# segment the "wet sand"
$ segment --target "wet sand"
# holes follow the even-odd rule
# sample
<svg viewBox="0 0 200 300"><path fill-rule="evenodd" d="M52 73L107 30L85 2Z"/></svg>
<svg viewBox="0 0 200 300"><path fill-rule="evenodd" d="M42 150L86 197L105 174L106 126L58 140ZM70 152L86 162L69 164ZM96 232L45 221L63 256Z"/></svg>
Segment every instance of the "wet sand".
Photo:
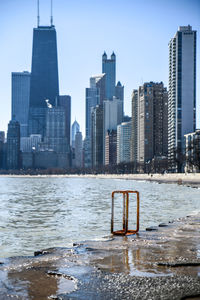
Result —
<svg viewBox="0 0 200 300"><path fill-rule="evenodd" d="M142 231L137 234L126 237L108 236L99 241L86 241L74 244L73 249L61 248L53 248L35 252L35 256L29 257L16 257L0 260L0 299L34 299L38 300L49 299L171 299L200 299L200 214L198 214L164 224Z"/></svg>

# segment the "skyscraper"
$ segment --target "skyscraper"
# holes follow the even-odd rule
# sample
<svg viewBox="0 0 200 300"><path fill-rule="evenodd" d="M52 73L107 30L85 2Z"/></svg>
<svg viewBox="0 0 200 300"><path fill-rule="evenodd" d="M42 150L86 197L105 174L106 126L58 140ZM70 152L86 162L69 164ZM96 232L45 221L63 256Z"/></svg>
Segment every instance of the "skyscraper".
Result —
<svg viewBox="0 0 200 300"><path fill-rule="evenodd" d="M71 135L70 136L71 128L71 96L67 95L60 95L58 101L58 106L63 108L65 112L65 132L67 139L69 145L70 145Z"/></svg>
<svg viewBox="0 0 200 300"><path fill-rule="evenodd" d="M158 83L148 82L139 87L138 93L134 90L133 99L133 103L132 120L133 120L132 137L131 141L135 144L132 145L133 153L130 157L135 159L137 155L137 161L142 165L146 163L156 157L166 156L167 152L168 128L167 124L168 120L168 95L167 90L164 86L162 82ZM137 150L134 148L136 147L135 143L137 143Z"/></svg>
<svg viewBox="0 0 200 300"><path fill-rule="evenodd" d="M12 120L17 120L20 124L20 133L21 137L27 137L28 133L28 120L29 108L30 86L30 78L31 74L29 72L25 71L23 72L12 72Z"/></svg>
<svg viewBox="0 0 200 300"><path fill-rule="evenodd" d="M75 120L73 124L72 125L72 145L73 149L75 145L75 139L76 133L80 131L80 127L79 123Z"/></svg>
<svg viewBox="0 0 200 300"><path fill-rule="evenodd" d="M116 57L113 51L110 59L107 59L107 55L104 51L104 53L102 57L102 73L105 73L106 75L106 99L108 100L112 100L113 96L115 96L115 92L116 74Z"/></svg>
<svg viewBox="0 0 200 300"><path fill-rule="evenodd" d="M5 133L4 131L0 131L0 168L3 168L3 160L4 156L5 140Z"/></svg>
<svg viewBox="0 0 200 300"><path fill-rule="evenodd" d="M131 141L130 156L130 160L136 164L137 160L137 152L138 134L138 90L136 89L134 89L132 95L132 120L131 137Z"/></svg>
<svg viewBox="0 0 200 300"><path fill-rule="evenodd" d="M65 153L69 152L69 146L68 141L66 137L66 116L65 109L62 107L51 107L53 108L48 108L46 112L46 132L44 140L44 144L46 145L46 149L53 150L58 153Z"/></svg>
<svg viewBox="0 0 200 300"><path fill-rule="evenodd" d="M103 106L104 114L104 120L103 125L104 129L103 134L103 159L105 165L105 140L108 129L109 131L113 130L117 130L117 125L121 124L123 120L122 103L122 101L114 97L112 101L109 100L105 101L104 102L104 108Z"/></svg>
<svg viewBox="0 0 200 300"><path fill-rule="evenodd" d="M105 141L105 165L115 165L117 162L117 130L108 130L106 134Z"/></svg>
<svg viewBox="0 0 200 300"><path fill-rule="evenodd" d="M87 159L87 166L92 166L92 149L91 140L92 130L91 117L92 109L96 107L97 105L101 105L102 106L105 99L105 91L106 75L104 74L99 74L101 75L92 76L90 79L90 87L86 89L86 119L85 117L86 123L86 129L87 147L84 148L84 155Z"/></svg>
<svg viewBox="0 0 200 300"><path fill-rule="evenodd" d="M196 31L192 30L192 28L189 24L188 26L181 26L169 43L169 108L168 129L169 133L168 144L168 158L171 163L172 169L177 169L175 162L175 156L177 151L182 153L184 146L184 135L195 131L196 123Z"/></svg>
<svg viewBox="0 0 200 300"><path fill-rule="evenodd" d="M103 163L103 107L102 105L98 105L92 109L91 118L91 123L92 131L91 129L92 134L91 139L91 151L92 163L92 167L98 167L102 165Z"/></svg>
<svg viewBox="0 0 200 300"><path fill-rule="evenodd" d="M83 152L82 150L83 148L82 133L78 131L77 133L76 131L75 140L75 167L80 168L83 166Z"/></svg>
<svg viewBox="0 0 200 300"><path fill-rule="evenodd" d="M56 31L54 25L48 26L41 26L37 25L39 26L33 30L33 40L32 61L32 65L30 87L30 98L29 121L29 134L41 134L43 138L45 131L45 120L46 110L47 106L46 101L48 99L49 104L53 106L55 105L59 95L58 72L57 52Z"/></svg>
<svg viewBox="0 0 200 300"><path fill-rule="evenodd" d="M124 85L123 87L121 83L119 80L115 88L115 96L116 98L121 100L122 102L122 111L124 115Z"/></svg>
<svg viewBox="0 0 200 300"><path fill-rule="evenodd" d="M102 104L105 99L105 78L106 78L105 74L100 74L102 75L92 76L90 79L90 87L88 88L86 88L86 136L89 137L91 136L91 109L97 105Z"/></svg>
<svg viewBox="0 0 200 300"><path fill-rule="evenodd" d="M11 120L8 125L7 140L7 169L18 169L20 165L20 125L18 121Z"/></svg>
<svg viewBox="0 0 200 300"><path fill-rule="evenodd" d="M132 123L131 121L129 122L124 122L121 124L117 126L117 162L118 164L124 162L130 162L130 147L131 133L131 129Z"/></svg>
<svg viewBox="0 0 200 300"><path fill-rule="evenodd" d="M0 142L4 143L5 141L5 132L4 131L0 131Z"/></svg>

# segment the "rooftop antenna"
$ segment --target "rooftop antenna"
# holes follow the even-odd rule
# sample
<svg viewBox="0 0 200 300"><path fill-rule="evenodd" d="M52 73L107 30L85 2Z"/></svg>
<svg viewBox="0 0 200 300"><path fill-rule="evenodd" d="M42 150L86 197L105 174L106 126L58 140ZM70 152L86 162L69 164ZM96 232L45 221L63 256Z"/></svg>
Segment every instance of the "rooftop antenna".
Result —
<svg viewBox="0 0 200 300"><path fill-rule="evenodd" d="M53 11L52 13L53 7L53 1L51 0L51 12L50 23L52 27L53 25Z"/></svg>
<svg viewBox="0 0 200 300"><path fill-rule="evenodd" d="M37 2L37 26L39 27L40 20L39 11L39 0Z"/></svg>

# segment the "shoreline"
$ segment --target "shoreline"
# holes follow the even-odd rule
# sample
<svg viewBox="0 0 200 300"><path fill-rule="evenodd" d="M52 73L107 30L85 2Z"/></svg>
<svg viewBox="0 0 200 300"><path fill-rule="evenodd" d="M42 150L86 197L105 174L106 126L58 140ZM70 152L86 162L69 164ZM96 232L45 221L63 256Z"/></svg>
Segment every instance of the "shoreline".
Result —
<svg viewBox="0 0 200 300"><path fill-rule="evenodd" d="M67 299L132 299L188 299L192 298L199 299L200 295L200 214L190 215L165 224L160 224L151 230L141 231L137 234L125 237L109 236L103 241L87 241L75 243L72 248L51 248L34 252L35 256L23 257L14 257L6 259L0 261L0 299L35 299L39 300L48 299L62 300Z"/></svg>
<svg viewBox="0 0 200 300"><path fill-rule="evenodd" d="M6 177L7 178L21 178L19 177L26 178L88 178L109 179L116 179L133 180L137 180L142 181L142 180L155 182L162 183L174 183L187 185L199 186L200 188L200 173L169 173L165 174L94 174L79 174L81 175L75 174L53 175L7 175L9 174L4 175L0 174L0 178Z"/></svg>

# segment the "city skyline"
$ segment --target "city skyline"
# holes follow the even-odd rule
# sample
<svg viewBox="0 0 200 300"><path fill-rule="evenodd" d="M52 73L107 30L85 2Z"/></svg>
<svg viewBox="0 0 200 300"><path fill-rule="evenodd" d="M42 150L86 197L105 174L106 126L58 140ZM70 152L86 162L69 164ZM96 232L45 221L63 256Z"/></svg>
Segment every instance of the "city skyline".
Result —
<svg viewBox="0 0 200 300"><path fill-rule="evenodd" d="M97 1L85 1L85 6L79 0L72 3L60 0L53 3L54 18L57 34L58 62L60 93L71 95L72 99L72 112L71 123L76 119L81 126L81 132L85 135L85 89L88 85L88 80L92 75L101 73L101 56L105 50L109 57L115 51L117 58L117 78L124 84L125 96L125 113L131 115L131 96L133 89L137 89L143 82L152 81L158 82L163 81L164 85L168 87L168 44L172 36L174 36L179 26L190 25L197 31L197 45L199 40L200 22L200 3L196 1L170 1L166 4L161 4L157 1L151 1L155 8L156 12L149 8L147 1L143 1L139 4L133 1L116 2L112 1L108 3L104 12ZM1 1L0 5L2 16L0 23L3 29L1 33L4 41L1 53L1 62L2 70L0 79L2 84L0 95L3 104L0 115L0 130L7 131L7 125L11 117L11 72L31 71L32 31L37 21L37 1L31 1L27 3L23 0L18 0L18 6L10 1ZM40 25L50 24L50 1L40 0L41 19ZM197 128L200 128L200 124L199 73L199 59L200 53L197 46ZM160 23L161 17L165 17L173 8L174 15L170 17L170 23ZM95 30L91 26L96 16L96 22L103 20L101 29L95 24ZM142 23L139 17L139 13L142 8L143 16L147 16L146 21ZM88 22L86 16L90 13L91 17ZM130 12L130 8L134 8L132 16ZM152 19L155 13L157 20ZM146 25L151 20L153 24ZM83 30L91 28L90 32ZM116 23L116 16L120 17ZM96 29L96 36L92 35ZM16 47L9 47L14 43ZM106 33L102 30L107 27ZM65 11L68 18L63 15ZM84 37L88 43L84 43ZM111 11L115 15L110 15Z"/></svg>

